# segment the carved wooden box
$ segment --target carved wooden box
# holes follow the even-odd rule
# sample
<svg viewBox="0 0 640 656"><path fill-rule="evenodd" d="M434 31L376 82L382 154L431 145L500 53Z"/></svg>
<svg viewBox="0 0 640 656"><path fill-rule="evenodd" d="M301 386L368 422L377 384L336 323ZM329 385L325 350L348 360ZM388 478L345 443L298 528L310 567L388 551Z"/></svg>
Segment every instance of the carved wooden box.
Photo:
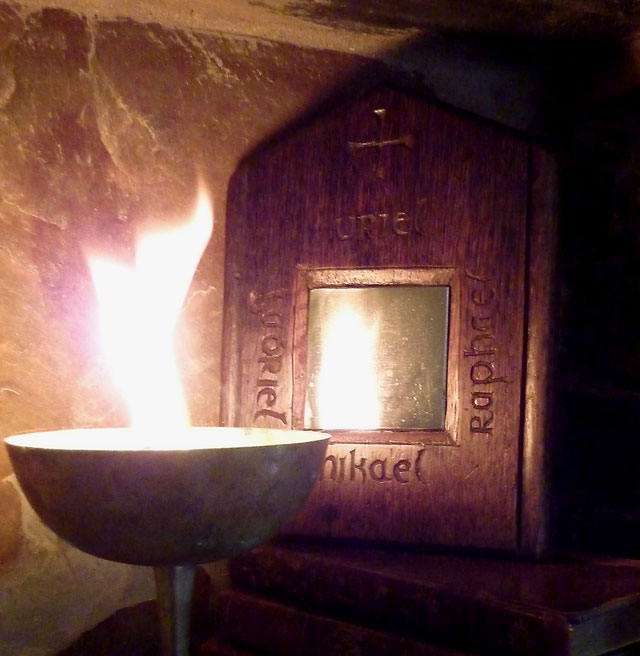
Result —
<svg viewBox="0 0 640 656"><path fill-rule="evenodd" d="M547 544L546 417L550 282L553 245L554 170L548 154L512 132L399 91L384 88L336 106L269 142L242 163L230 181L227 217L222 419L228 425L326 429L333 435L321 480L291 531L303 535L539 553Z"/></svg>

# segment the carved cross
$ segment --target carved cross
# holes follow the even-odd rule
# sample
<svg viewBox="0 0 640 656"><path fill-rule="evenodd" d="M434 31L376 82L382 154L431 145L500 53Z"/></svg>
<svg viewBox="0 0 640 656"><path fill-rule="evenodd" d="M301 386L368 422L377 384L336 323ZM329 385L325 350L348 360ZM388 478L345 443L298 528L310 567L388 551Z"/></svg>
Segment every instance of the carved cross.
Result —
<svg viewBox="0 0 640 656"><path fill-rule="evenodd" d="M412 148L414 144L414 138L412 134L406 134L396 138L384 139L385 127L385 118L387 110L383 108L373 110L379 122L379 140L356 142L348 141L349 151L354 152L361 149L374 148L378 148L378 159L376 169L377 176L380 178L385 178L385 173L380 156L383 148L390 146L403 146L407 148Z"/></svg>

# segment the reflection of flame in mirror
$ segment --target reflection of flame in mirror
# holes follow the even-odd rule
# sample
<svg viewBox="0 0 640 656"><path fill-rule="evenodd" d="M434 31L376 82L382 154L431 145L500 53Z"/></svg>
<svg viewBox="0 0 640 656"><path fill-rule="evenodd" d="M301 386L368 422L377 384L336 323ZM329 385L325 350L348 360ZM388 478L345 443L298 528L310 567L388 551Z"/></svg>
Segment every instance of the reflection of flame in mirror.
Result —
<svg viewBox="0 0 640 656"><path fill-rule="evenodd" d="M317 388L316 392L318 419L318 425L326 428L367 430L377 428L380 422L377 373L377 349L378 331L377 322L371 321L367 324L363 315L344 305L338 313L334 314L323 332L320 368L316 381Z"/></svg>
<svg viewBox="0 0 640 656"><path fill-rule="evenodd" d="M145 429L146 434L157 434L188 425L188 413L174 351L174 333L179 314L196 268L211 234L213 221L210 200L201 185L195 210L191 218L177 226L148 230L138 236L134 266L92 253L87 258L98 298L100 331L104 356L113 377L130 409L132 427Z"/></svg>

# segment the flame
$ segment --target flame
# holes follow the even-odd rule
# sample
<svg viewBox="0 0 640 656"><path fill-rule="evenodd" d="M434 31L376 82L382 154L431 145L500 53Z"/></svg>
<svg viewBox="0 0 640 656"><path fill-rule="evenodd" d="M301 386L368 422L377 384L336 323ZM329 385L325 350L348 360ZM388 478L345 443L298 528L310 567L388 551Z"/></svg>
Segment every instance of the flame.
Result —
<svg viewBox="0 0 640 656"><path fill-rule="evenodd" d="M213 220L210 198L201 184L194 213L188 221L174 227L149 230L138 235L134 266L95 254L86 256L98 299L100 329L104 356L113 377L130 409L132 427L149 436L157 436L189 425L189 416L174 352L174 333L180 311L196 268L212 232Z"/></svg>
<svg viewBox="0 0 640 656"><path fill-rule="evenodd" d="M339 312L331 315L322 340L320 367L316 383L317 393L318 426L329 429L356 429L365 430L379 427L380 419L380 406L378 395L376 357L377 352L378 328L375 321L366 325L363 315L343 304Z"/></svg>

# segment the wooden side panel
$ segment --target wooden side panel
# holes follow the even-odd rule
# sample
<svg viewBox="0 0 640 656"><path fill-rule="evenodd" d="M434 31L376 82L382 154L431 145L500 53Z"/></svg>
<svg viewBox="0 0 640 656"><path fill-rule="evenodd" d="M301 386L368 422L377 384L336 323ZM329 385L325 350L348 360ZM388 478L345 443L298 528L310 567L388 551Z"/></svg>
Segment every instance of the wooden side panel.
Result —
<svg viewBox="0 0 640 656"><path fill-rule="evenodd" d="M457 292L449 310L459 331L450 335L449 371L456 373L457 389L449 403L456 417L451 444L435 443L426 435L383 432L371 440L340 435L333 438L323 476L293 530L300 534L513 550L518 548L518 521L525 300L525 271L529 145L513 134L402 93L380 90L327 113L248 158L231 180L228 200L222 414L227 424L292 427L294 387L305 383L293 377L296 284L299 268L362 269L372 275L380 268L454 270ZM296 339L305 337L298 326Z"/></svg>
<svg viewBox="0 0 640 656"><path fill-rule="evenodd" d="M552 401L554 396L552 371L554 356L553 336L554 316L553 306L555 273L553 264L556 260L557 176L555 159L552 154L538 147L531 147L531 185L528 251L528 311L526 357L525 412L523 431L520 536L520 551L540 556L550 544L552 476Z"/></svg>

